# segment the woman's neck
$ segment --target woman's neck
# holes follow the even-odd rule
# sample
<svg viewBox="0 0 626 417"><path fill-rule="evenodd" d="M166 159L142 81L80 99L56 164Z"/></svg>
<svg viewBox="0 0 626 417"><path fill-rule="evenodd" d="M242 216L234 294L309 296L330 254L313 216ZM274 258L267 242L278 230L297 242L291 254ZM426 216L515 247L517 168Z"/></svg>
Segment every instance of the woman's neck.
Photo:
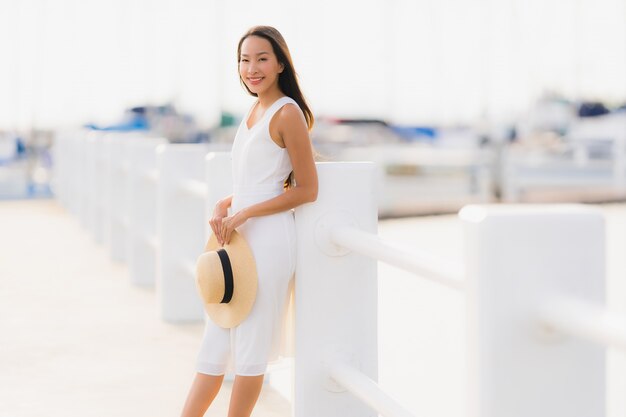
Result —
<svg viewBox="0 0 626 417"><path fill-rule="evenodd" d="M285 95L280 89L276 88L275 90L258 95L258 101L262 108L267 108L273 104L277 100Z"/></svg>

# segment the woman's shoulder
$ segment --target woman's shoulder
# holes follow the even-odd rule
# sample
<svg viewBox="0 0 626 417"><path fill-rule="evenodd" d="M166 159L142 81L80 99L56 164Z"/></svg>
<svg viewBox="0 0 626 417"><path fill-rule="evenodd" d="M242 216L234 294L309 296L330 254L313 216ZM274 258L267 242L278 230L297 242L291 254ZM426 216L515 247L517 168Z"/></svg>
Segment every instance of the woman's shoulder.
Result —
<svg viewBox="0 0 626 417"><path fill-rule="evenodd" d="M289 124L302 122L306 125L306 120L304 114L302 110L296 101L290 97L286 96L280 99L285 100L282 106L276 111L276 119L278 119L280 124L286 123Z"/></svg>

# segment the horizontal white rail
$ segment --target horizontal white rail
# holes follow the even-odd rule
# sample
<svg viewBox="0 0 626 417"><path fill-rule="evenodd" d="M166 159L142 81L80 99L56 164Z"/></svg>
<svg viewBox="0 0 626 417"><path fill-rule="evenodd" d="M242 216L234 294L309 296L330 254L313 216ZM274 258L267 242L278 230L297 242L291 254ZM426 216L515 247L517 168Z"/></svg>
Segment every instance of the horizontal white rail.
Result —
<svg viewBox="0 0 626 417"><path fill-rule="evenodd" d="M603 345L626 351L626 315L611 312L599 306L571 298L558 298L540 310L539 320L548 329L571 335Z"/></svg>
<svg viewBox="0 0 626 417"><path fill-rule="evenodd" d="M375 234L364 232L353 227L338 227L330 231L331 240L336 244L373 258L379 260L460 291L464 288L464 275L462 267L444 259L439 259L429 254L412 250L408 250L403 246L383 240Z"/></svg>
<svg viewBox="0 0 626 417"><path fill-rule="evenodd" d="M123 162L123 163L115 165L113 169L118 172L120 172L123 174L127 174L130 170L130 166L127 162Z"/></svg>
<svg viewBox="0 0 626 417"><path fill-rule="evenodd" d="M123 228L128 228L129 224L128 218L125 216L113 215L112 218L112 222L114 222L119 226Z"/></svg>
<svg viewBox="0 0 626 417"><path fill-rule="evenodd" d="M198 180L191 179L187 179L180 182L179 188L184 192L192 196L202 199L208 198L208 190L206 182Z"/></svg>
<svg viewBox="0 0 626 417"><path fill-rule="evenodd" d="M153 249L157 249L158 245L158 239L156 235L144 235L143 237L142 235L142 240L145 244Z"/></svg>
<svg viewBox="0 0 626 417"><path fill-rule="evenodd" d="M180 263L180 265L181 269L185 272L191 277L195 277L196 271L196 265L193 263L188 261L184 261Z"/></svg>
<svg viewBox="0 0 626 417"><path fill-rule="evenodd" d="M159 175L158 170L155 169L142 172L140 177L141 179L147 182L157 183L159 178Z"/></svg>
<svg viewBox="0 0 626 417"><path fill-rule="evenodd" d="M349 391L359 399L385 417L414 417L413 415L389 396L372 380L361 372L346 364L340 360L335 358L328 358L328 366L330 377Z"/></svg>

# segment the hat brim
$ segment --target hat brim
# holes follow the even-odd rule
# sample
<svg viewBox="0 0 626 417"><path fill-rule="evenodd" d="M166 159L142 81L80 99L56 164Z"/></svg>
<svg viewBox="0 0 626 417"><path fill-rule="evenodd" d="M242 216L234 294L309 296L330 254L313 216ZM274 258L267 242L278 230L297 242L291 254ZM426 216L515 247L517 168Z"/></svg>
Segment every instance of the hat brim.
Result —
<svg viewBox="0 0 626 417"><path fill-rule="evenodd" d="M256 298L258 283L257 273L255 259L251 249L242 235L235 230L232 232L230 242L222 247L228 252L234 279L234 289L232 299L227 303L207 303L203 301L205 310L213 322L223 328L231 328L236 326L242 322L248 315L252 309ZM214 234L211 234L205 248L204 252L215 251L222 248ZM203 278L199 276L195 278L199 280Z"/></svg>

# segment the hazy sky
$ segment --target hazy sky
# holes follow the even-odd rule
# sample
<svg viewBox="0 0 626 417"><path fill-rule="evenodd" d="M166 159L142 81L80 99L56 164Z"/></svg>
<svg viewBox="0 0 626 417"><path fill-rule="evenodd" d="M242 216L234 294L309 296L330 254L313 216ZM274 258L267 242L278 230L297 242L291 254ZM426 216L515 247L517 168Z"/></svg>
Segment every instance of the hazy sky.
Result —
<svg viewBox="0 0 626 417"><path fill-rule="evenodd" d="M546 91L555 91L573 99L626 100L626 0L324 0L312 2L280 0L248 1L160 0L0 0L0 50L3 54L0 69L0 129L66 126L90 121L111 122L121 116L124 108L135 105L173 103L182 111L193 114L205 128L217 122L221 110L242 114L254 100L240 87L237 75L236 48L239 37L252 25L269 24L280 30L288 42L305 93L315 113L320 116L375 117L401 124L472 123L482 116L497 119L515 117Z"/></svg>

